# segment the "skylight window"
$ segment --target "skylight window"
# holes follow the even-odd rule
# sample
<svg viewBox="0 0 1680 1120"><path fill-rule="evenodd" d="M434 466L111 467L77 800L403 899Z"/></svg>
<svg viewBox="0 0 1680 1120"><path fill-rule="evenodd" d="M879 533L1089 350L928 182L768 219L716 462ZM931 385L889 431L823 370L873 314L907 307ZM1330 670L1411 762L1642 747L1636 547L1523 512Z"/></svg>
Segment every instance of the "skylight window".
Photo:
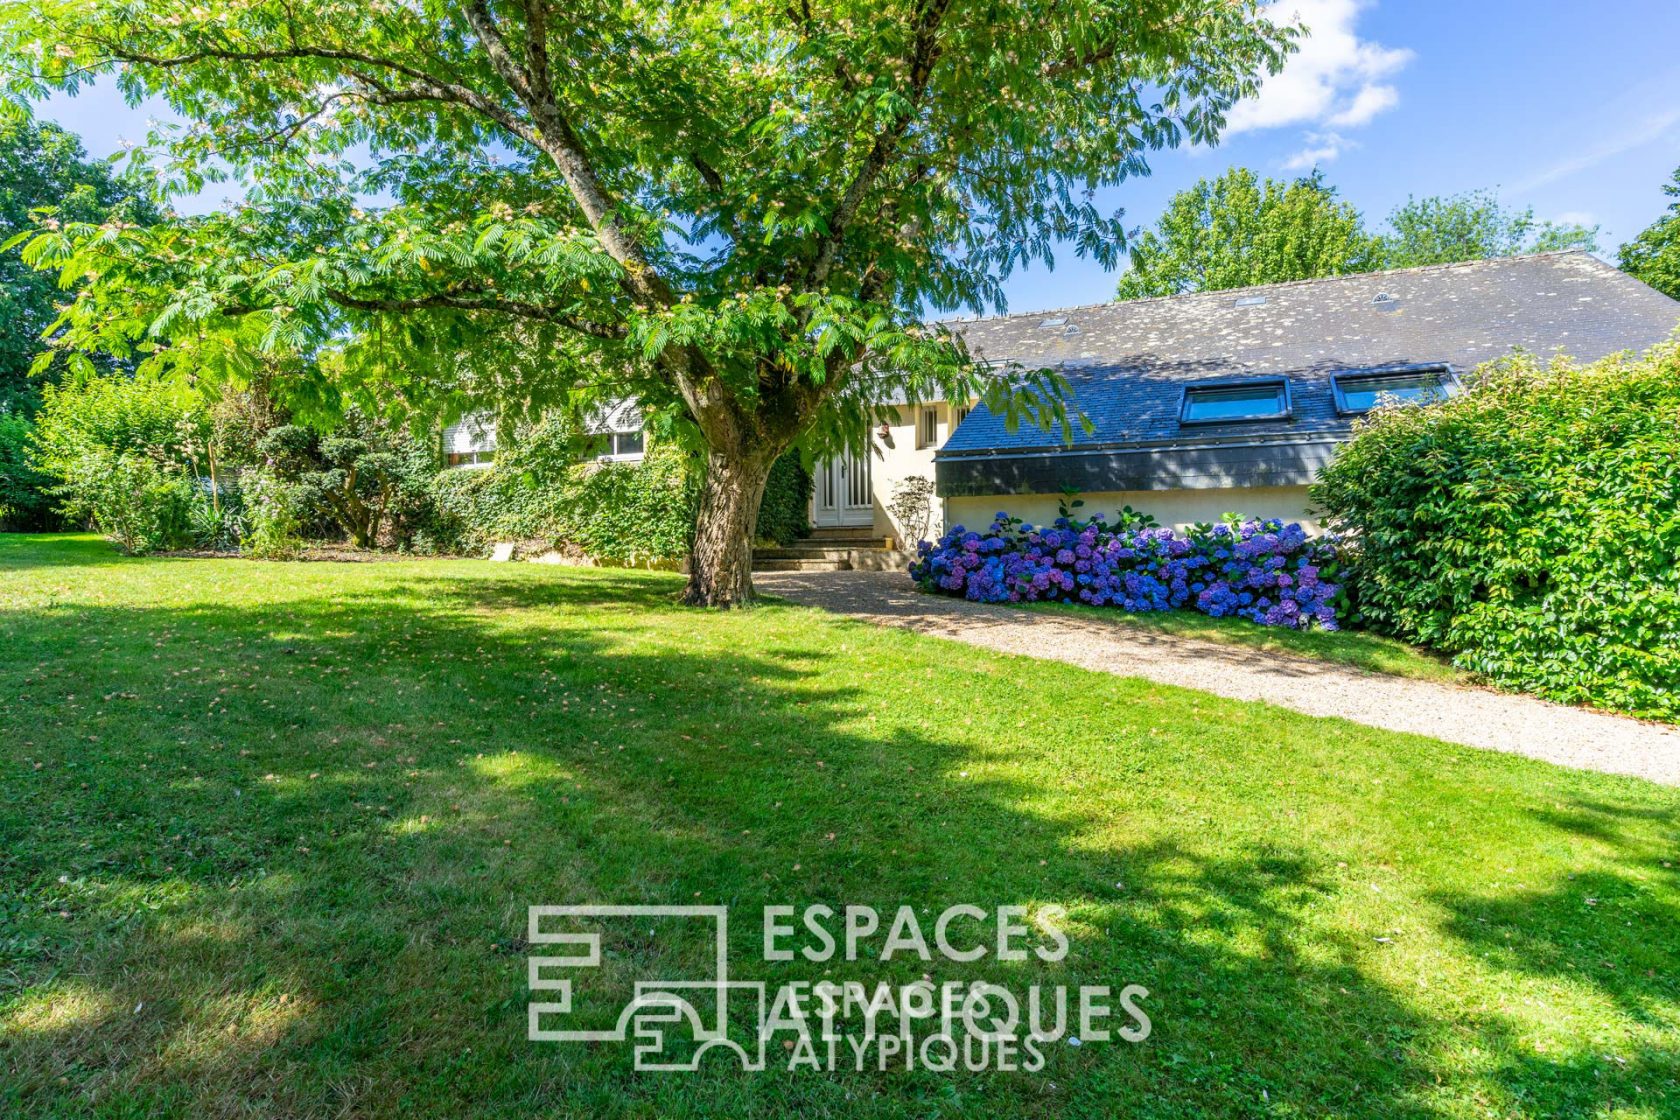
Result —
<svg viewBox="0 0 1680 1120"><path fill-rule="evenodd" d="M1365 413L1385 401L1407 403L1426 403L1443 399L1450 394L1453 383L1449 370L1443 366L1390 371L1361 371L1335 374L1332 379L1337 410L1345 414Z"/></svg>
<svg viewBox="0 0 1680 1120"><path fill-rule="evenodd" d="M1180 418L1182 424L1222 423L1285 418L1290 414L1289 386L1286 379L1272 379L1263 381L1197 385L1185 387Z"/></svg>
<svg viewBox="0 0 1680 1120"><path fill-rule="evenodd" d="M1234 302L1234 307L1241 308L1263 306L1268 303L1268 297L1261 295L1253 295L1237 298Z"/></svg>

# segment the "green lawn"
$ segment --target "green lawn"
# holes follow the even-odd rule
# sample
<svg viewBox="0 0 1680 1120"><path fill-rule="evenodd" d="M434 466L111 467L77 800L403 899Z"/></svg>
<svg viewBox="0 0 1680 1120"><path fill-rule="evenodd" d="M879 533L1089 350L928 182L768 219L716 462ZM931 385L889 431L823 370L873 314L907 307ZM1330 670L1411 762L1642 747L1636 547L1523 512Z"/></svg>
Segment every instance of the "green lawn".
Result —
<svg viewBox="0 0 1680 1120"><path fill-rule="evenodd" d="M946 643L780 605L726 616L672 607L675 576L463 561L291 565L219 560L124 560L92 538L0 537L0 1116L748 1117L1425 1117L1680 1116L1680 792ZM526 1042L526 906L575 903L727 903L739 978L999 980L1004 983L1144 983L1155 1032L1144 1043L1051 1044L1041 1073L736 1072L720 1059L696 1074L634 1073L627 1046ZM1062 964L756 963L760 905L913 905L930 915L956 902L1066 906L1073 946ZM697 941L634 930L608 938L603 975L656 977L703 960Z"/></svg>
<svg viewBox="0 0 1680 1120"><path fill-rule="evenodd" d="M1151 633L1222 643L1331 662L1359 670L1430 681L1465 684L1474 683L1474 676L1454 667L1449 660L1432 652L1385 636L1357 630L1325 631L1321 629L1293 630L1258 624L1242 618L1213 618L1190 610L1132 613L1065 603L1022 603L1018 609L1067 613L1089 621L1105 621L1119 628L1133 628Z"/></svg>

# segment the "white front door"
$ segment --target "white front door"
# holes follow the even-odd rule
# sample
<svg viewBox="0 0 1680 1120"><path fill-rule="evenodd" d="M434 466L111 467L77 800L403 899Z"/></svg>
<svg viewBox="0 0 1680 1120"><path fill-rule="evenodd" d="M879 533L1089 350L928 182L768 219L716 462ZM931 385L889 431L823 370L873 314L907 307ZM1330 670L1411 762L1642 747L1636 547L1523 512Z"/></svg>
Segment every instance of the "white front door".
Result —
<svg viewBox="0 0 1680 1120"><path fill-rule="evenodd" d="M873 522L873 506L870 482L870 466L867 456L857 456L847 452L817 463L815 469L812 522L815 527L870 526Z"/></svg>

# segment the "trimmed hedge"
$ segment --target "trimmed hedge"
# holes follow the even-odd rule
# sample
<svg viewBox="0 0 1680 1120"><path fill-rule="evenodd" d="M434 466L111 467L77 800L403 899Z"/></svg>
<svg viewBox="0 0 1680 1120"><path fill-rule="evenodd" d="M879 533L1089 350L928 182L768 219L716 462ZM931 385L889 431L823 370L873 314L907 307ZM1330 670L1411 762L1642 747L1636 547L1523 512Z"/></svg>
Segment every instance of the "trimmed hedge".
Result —
<svg viewBox="0 0 1680 1120"><path fill-rule="evenodd" d="M1323 473L1313 495L1341 536L1358 547L1351 588L1366 625L1450 652L1456 664L1502 684L1563 702L1592 704L1665 720L1680 715L1680 352L1672 343L1641 358L1620 354L1587 366L1517 357L1480 369L1466 392L1434 406L1379 408Z"/></svg>

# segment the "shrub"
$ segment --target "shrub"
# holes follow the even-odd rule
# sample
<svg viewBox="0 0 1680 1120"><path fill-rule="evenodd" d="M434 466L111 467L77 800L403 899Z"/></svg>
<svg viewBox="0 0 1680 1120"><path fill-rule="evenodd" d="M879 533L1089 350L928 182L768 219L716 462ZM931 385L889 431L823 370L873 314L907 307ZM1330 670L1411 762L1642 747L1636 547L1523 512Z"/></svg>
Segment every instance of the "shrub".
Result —
<svg viewBox="0 0 1680 1120"><path fill-rule="evenodd" d="M699 499L698 459L673 443L653 443L641 463L576 462L581 443L557 421L544 421L520 432L517 442L488 469L444 470L431 480L428 493L437 513L426 531L426 544L440 551L483 553L497 540L544 540L574 544L596 559L614 563L669 562L687 555ZM758 524L758 537L787 544L807 531L811 478L791 452L773 466Z"/></svg>
<svg viewBox="0 0 1680 1120"><path fill-rule="evenodd" d="M97 449L88 451L64 467L62 491L66 513L75 518L89 518L127 554L139 554L186 547L192 543L191 511L199 495L194 481L178 469L169 469L142 455Z"/></svg>
<svg viewBox="0 0 1680 1120"><path fill-rule="evenodd" d="M430 520L429 483L437 468L435 452L402 429L379 423L353 411L334 432L323 435L299 425L282 425L266 433L259 450L269 470L297 488L310 519L324 519L361 549L384 544L406 545Z"/></svg>
<svg viewBox="0 0 1680 1120"><path fill-rule="evenodd" d="M1658 718L1680 717L1680 455L1680 350L1669 344L1642 358L1618 355L1584 367L1517 357L1479 370L1465 393L1428 408L1379 408L1323 474L1313 498L1358 546L1352 586L1362 615L1373 627L1443 649L1460 665L1502 684L1565 702L1585 702Z"/></svg>
<svg viewBox="0 0 1680 1120"><path fill-rule="evenodd" d="M1300 527L1273 520L1203 526L1186 535L1139 523L1108 525L1100 516L1084 522L1063 515L1051 527L1035 527L1001 513L983 533L956 526L936 544L921 543L909 573L923 588L982 602L1051 601L1115 607L1130 611L1156 611L1192 607L1215 617L1237 615L1263 624L1305 628L1315 622L1327 629L1336 629L1338 584L1333 583L1334 548L1328 541L1311 541Z"/></svg>
<svg viewBox="0 0 1680 1120"><path fill-rule="evenodd" d="M788 452L772 464L756 526L756 537L785 547L810 531L809 517L813 478L801 462L797 452Z"/></svg>
<svg viewBox="0 0 1680 1120"><path fill-rule="evenodd" d="M30 450L34 425L22 412L0 403L0 527L17 531L50 529L56 522L48 489L55 480L51 477L31 466Z"/></svg>
<svg viewBox="0 0 1680 1120"><path fill-rule="evenodd" d="M121 375L87 376L44 387L42 408L35 418L32 461L35 468L63 480L80 457L89 452L144 456L162 464L189 466L192 461L191 447L204 444L209 432L209 417L182 393L162 381Z"/></svg>
<svg viewBox="0 0 1680 1120"><path fill-rule="evenodd" d="M251 556L264 559L291 559L298 555L302 547L304 493L300 486L286 481L266 470L254 469L243 472L240 479L244 532L241 542L242 551Z"/></svg>

